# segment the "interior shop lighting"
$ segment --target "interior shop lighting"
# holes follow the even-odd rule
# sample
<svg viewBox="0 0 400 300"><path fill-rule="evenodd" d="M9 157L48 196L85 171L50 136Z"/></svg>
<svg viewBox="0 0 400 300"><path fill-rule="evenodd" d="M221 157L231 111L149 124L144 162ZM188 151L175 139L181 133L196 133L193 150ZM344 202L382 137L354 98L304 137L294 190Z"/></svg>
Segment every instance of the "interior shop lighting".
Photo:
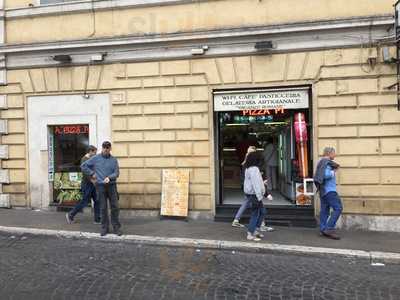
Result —
<svg viewBox="0 0 400 300"><path fill-rule="evenodd" d="M285 122L266 122L268 123L264 123L264 125L270 125L275 126L282 125L286 125L289 123Z"/></svg>
<svg viewBox="0 0 400 300"><path fill-rule="evenodd" d="M227 126L247 126L250 124L242 123L232 123L228 124L224 124Z"/></svg>

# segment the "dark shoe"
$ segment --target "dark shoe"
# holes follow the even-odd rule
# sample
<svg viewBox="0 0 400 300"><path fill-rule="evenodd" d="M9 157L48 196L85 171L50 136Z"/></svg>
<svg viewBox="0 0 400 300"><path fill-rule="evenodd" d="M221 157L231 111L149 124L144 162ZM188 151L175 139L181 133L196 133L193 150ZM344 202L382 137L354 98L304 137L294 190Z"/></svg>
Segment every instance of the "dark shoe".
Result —
<svg viewBox="0 0 400 300"><path fill-rule="evenodd" d="M322 232L321 232L323 236L327 237L328 238L336 240L340 240L340 236L335 233L335 231L331 230L326 230Z"/></svg>
<svg viewBox="0 0 400 300"><path fill-rule="evenodd" d="M109 230L107 229L102 229L100 235L101 236L106 236L109 232Z"/></svg>
<svg viewBox="0 0 400 300"><path fill-rule="evenodd" d="M114 234L116 234L118 236L122 236L122 232L121 229L114 229Z"/></svg>
<svg viewBox="0 0 400 300"><path fill-rule="evenodd" d="M69 213L66 213L66 219L68 224L72 224L74 222L72 217L71 217Z"/></svg>

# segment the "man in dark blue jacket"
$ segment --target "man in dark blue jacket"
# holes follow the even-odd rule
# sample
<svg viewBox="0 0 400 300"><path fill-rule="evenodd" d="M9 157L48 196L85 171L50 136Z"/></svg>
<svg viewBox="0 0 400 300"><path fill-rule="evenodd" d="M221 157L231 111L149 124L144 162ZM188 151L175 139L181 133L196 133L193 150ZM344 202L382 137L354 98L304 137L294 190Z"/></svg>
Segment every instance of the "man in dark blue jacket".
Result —
<svg viewBox="0 0 400 300"><path fill-rule="evenodd" d="M121 226L119 219L119 211L118 196L116 184L116 181L119 175L119 167L117 159L111 155L111 142L105 141L102 145L102 149L101 153L84 162L81 166L82 172L87 175L90 176L95 183L98 201L100 202L101 218L101 236L105 236L109 231L108 201L109 201L111 210L111 223L113 227L113 232L118 235L122 235Z"/></svg>

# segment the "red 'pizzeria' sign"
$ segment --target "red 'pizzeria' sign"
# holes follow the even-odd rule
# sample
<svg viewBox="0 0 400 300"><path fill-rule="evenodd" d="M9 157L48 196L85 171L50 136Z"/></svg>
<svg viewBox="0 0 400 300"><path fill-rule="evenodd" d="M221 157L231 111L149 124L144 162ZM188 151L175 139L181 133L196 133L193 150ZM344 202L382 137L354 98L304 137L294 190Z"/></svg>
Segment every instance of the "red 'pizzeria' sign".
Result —
<svg viewBox="0 0 400 300"><path fill-rule="evenodd" d="M83 134L88 134L89 132L89 126L87 125L64 125L60 126L55 126L54 131L55 135L61 135L76 134L74 135Z"/></svg>

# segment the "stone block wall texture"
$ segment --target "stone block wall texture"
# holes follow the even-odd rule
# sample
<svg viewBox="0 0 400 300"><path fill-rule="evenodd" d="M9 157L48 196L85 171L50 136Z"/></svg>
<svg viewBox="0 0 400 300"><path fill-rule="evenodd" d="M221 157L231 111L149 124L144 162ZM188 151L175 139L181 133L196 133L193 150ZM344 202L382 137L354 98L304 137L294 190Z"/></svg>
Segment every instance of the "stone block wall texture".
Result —
<svg viewBox="0 0 400 300"><path fill-rule="evenodd" d="M339 174L340 192L344 200L345 213L384 215L400 214L400 183L397 175L400 168L400 113L396 108L396 91L388 88L396 79L395 66L383 64L378 50L372 49L340 49L302 53L182 60L81 67L16 70L7 71L9 85L0 87L0 93L8 96L8 110L1 111L1 118L8 121L8 135L2 137L2 144L9 146L9 160L2 161L2 167L10 171L10 185L2 187L10 194L13 205L26 205L27 187L25 102L28 95L79 93L86 87L89 92L109 91L112 104L112 136L114 145L113 152L120 160L121 172L119 188L121 195L121 208L158 208L160 204L161 172L163 168L184 168L190 170L190 210L211 210L213 206L213 153L212 126L213 122L212 103L212 90L222 88L271 87L308 84L312 86L314 141L313 157L315 163L325 146L334 146L337 150L337 160L342 166ZM372 67L365 63L360 64L360 58L365 56L366 51L378 51L378 64ZM89 74L87 84L83 79Z"/></svg>

